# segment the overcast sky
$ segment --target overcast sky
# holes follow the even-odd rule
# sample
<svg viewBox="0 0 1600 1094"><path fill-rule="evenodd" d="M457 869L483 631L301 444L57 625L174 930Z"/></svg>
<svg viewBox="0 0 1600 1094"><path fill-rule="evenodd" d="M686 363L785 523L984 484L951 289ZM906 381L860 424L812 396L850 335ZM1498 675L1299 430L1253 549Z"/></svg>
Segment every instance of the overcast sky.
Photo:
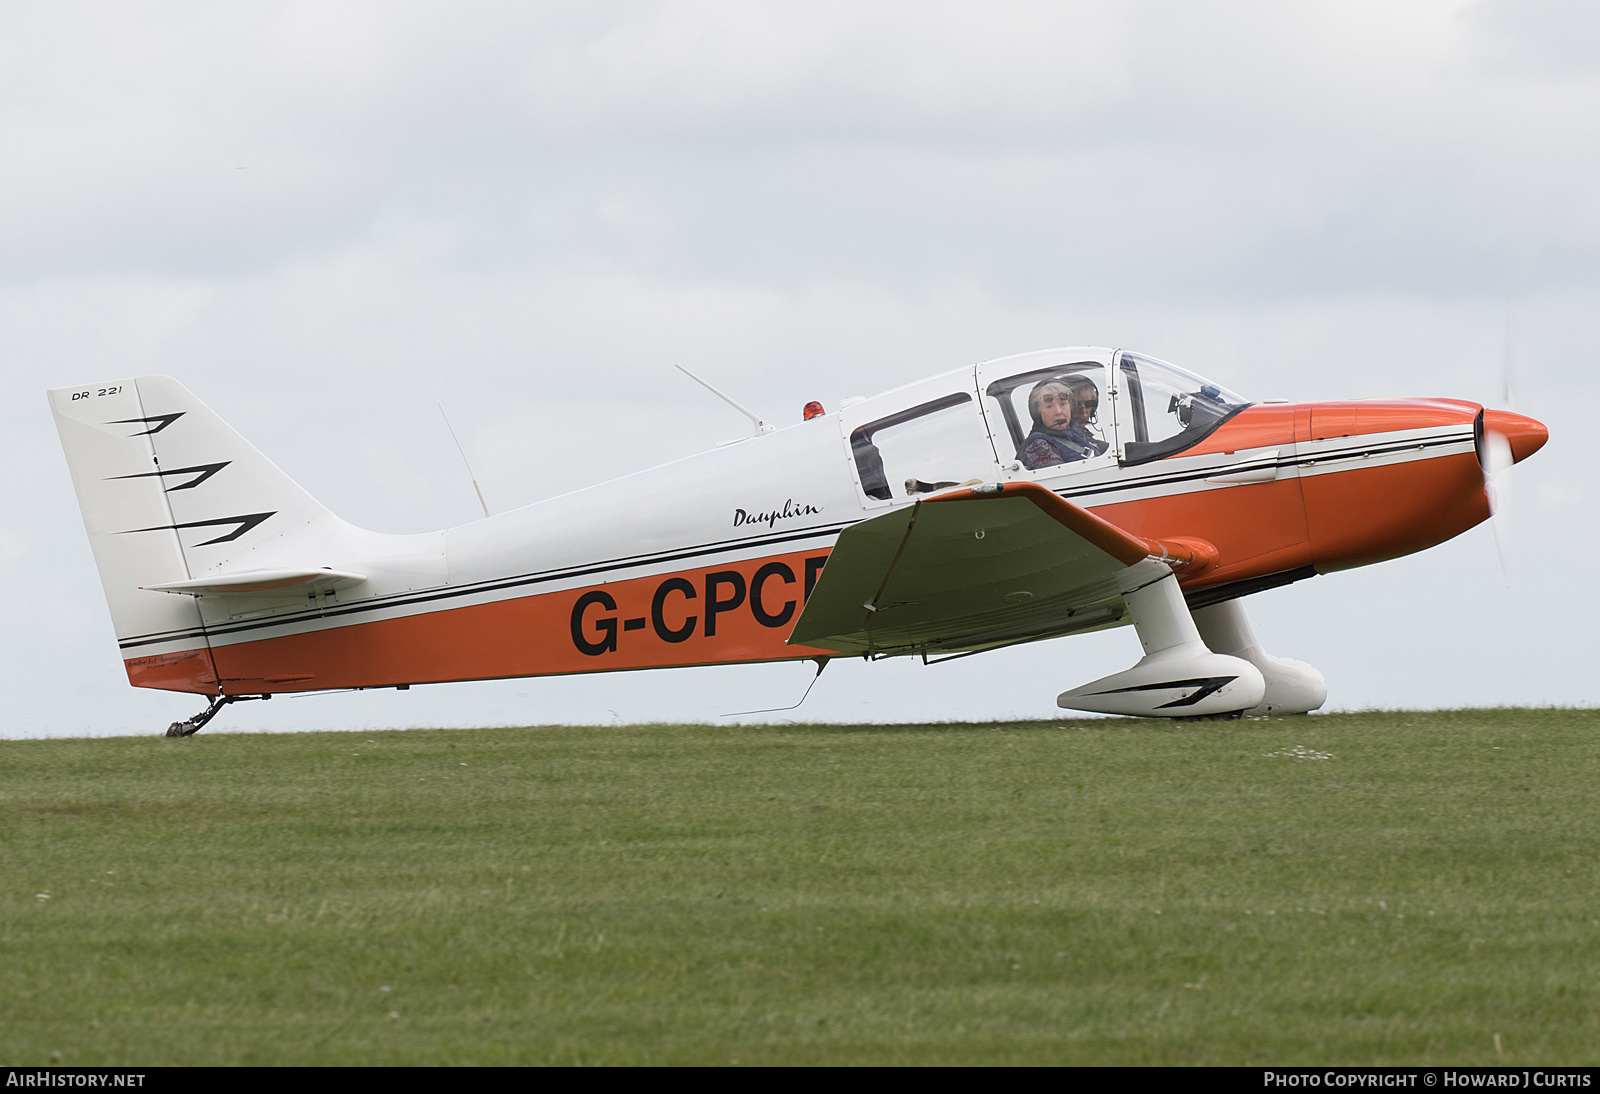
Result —
<svg viewBox="0 0 1600 1094"><path fill-rule="evenodd" d="M201 703L128 686L43 390L153 372L175 375L341 517L383 531L421 531L473 519L478 503L435 404L448 409L492 508L508 509L741 436L746 423L670 367L681 362L785 425L814 397L829 404L987 358L1054 345L1119 345L1167 358L1257 399L1445 395L1495 402L1509 344L1517 408L1548 423L1552 443L1517 471L1508 577L1486 527L1416 556L1255 596L1245 602L1269 650L1322 668L1333 708L1595 703L1598 594L1586 555L1600 536L1592 436L1600 392L1600 6L1582 3L830 3L69 4L0 6L0 364L7 466L0 545L11 606L2 629L7 736L157 732ZM788 664L469 684L275 701L232 708L217 727L282 729L702 719L797 700L812 669ZM1137 638L1124 628L944 664L836 662L795 717L885 721L1054 716L1054 694L1136 661Z"/></svg>

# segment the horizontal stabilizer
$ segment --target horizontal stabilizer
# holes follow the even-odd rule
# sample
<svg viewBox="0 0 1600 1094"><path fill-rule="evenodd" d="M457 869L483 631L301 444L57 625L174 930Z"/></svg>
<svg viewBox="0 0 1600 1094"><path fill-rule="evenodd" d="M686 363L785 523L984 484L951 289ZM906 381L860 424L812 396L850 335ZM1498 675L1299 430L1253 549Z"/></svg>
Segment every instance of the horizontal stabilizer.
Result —
<svg viewBox="0 0 1600 1094"><path fill-rule="evenodd" d="M347 588L366 580L366 574L321 568L317 569L263 569L211 575L207 577L142 586L148 590L199 596L236 595L296 595Z"/></svg>
<svg viewBox="0 0 1600 1094"><path fill-rule="evenodd" d="M1117 573L1168 546L1134 536L1033 483L1015 482L948 492L859 523L842 533L788 641L813 647L871 655L967 652L1091 629L1120 621L1124 614Z"/></svg>

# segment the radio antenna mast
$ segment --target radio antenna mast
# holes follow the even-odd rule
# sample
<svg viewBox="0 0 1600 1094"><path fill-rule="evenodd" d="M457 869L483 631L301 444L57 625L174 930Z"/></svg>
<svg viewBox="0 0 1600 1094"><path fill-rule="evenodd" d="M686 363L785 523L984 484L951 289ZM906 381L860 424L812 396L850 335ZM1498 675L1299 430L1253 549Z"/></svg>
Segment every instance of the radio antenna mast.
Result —
<svg viewBox="0 0 1600 1094"><path fill-rule="evenodd" d="M464 451L452 427L441 403L439 408L448 430L463 460L486 518L491 515L483 494Z"/></svg>
<svg viewBox="0 0 1600 1094"><path fill-rule="evenodd" d="M680 365L675 365L679 370L723 400L752 421L755 427L757 436L775 431L776 427L768 423L757 414L711 384Z"/></svg>

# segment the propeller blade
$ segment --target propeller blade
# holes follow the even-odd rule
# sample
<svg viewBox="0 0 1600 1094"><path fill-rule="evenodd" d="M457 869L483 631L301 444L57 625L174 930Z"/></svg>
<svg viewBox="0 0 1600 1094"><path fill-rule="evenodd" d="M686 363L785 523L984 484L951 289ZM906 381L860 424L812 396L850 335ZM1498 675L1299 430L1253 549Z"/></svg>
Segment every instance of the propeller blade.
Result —
<svg viewBox="0 0 1600 1094"><path fill-rule="evenodd" d="M1498 513L1503 506L1509 502L1509 477L1507 473L1515 461L1510 441L1505 435L1494 431L1486 431L1484 437L1485 454L1482 462L1485 484L1489 494L1491 513Z"/></svg>
<svg viewBox="0 0 1600 1094"><path fill-rule="evenodd" d="M1496 431L1485 430L1483 444L1484 450L1480 460L1491 517L1490 521L1503 574L1509 576L1508 568L1509 514L1511 498L1511 480L1510 469L1515 461L1511 442L1505 435Z"/></svg>

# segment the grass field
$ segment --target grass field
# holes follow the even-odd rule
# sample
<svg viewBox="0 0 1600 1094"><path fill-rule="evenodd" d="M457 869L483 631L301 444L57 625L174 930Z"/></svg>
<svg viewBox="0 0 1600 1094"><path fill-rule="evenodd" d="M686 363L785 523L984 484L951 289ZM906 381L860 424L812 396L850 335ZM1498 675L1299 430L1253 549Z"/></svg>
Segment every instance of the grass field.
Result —
<svg viewBox="0 0 1600 1094"><path fill-rule="evenodd" d="M1600 710L1354 714L1193 725L1121 720L996 725L550 728L0 742L0 1064L365 1063L1600 1063Z"/></svg>

